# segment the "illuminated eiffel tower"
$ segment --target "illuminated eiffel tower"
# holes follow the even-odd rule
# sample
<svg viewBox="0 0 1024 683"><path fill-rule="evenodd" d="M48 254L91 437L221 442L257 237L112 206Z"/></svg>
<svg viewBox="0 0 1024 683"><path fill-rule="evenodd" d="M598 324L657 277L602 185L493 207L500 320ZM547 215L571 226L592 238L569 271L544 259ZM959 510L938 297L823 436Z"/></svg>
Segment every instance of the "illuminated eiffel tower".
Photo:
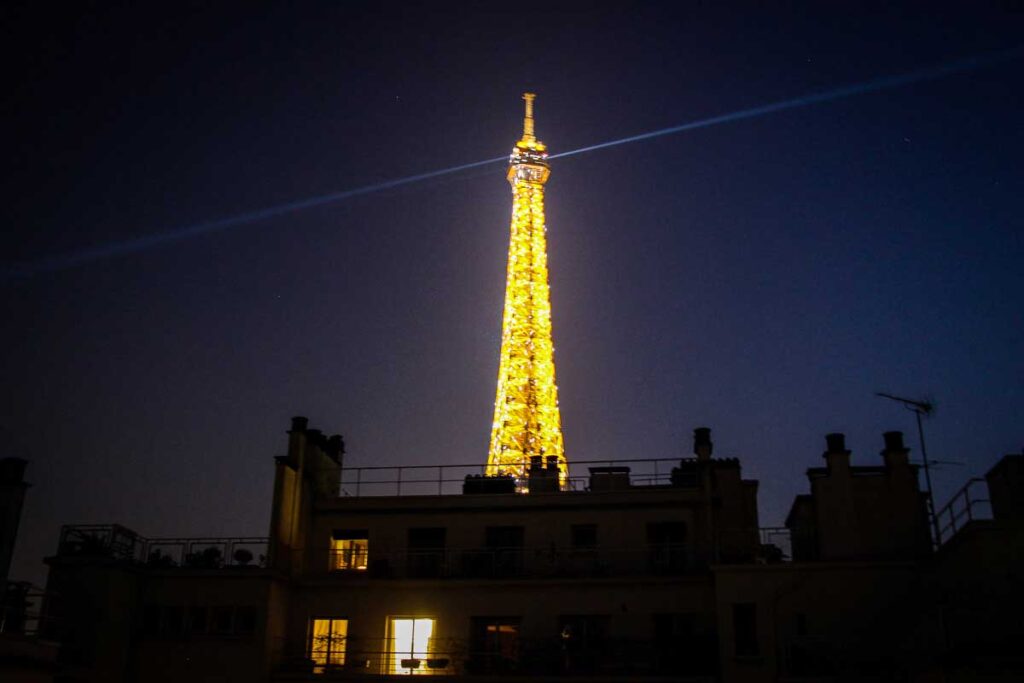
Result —
<svg viewBox="0 0 1024 683"><path fill-rule="evenodd" d="M568 469L564 453L555 375L545 233L544 186L550 174L545 145L534 136L533 93L524 93L525 114L523 135L512 151L507 177L512 189L513 200L498 382L487 470L488 475L513 475L524 489L526 473L536 455L548 467L557 463L560 484L566 484Z"/></svg>

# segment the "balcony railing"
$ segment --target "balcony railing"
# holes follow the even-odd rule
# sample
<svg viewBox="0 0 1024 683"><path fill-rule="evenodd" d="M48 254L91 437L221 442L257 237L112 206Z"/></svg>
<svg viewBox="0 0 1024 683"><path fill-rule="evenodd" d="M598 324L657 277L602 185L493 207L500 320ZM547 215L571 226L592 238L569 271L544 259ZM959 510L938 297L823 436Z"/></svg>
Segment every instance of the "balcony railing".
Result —
<svg viewBox="0 0 1024 683"><path fill-rule="evenodd" d="M120 525L67 525L62 527L58 552L58 556L106 558L157 568L170 568L219 569L226 568L265 567L268 542L266 537L146 538Z"/></svg>
<svg viewBox="0 0 1024 683"><path fill-rule="evenodd" d="M761 549L759 556L760 561L770 564L792 560L792 535L790 529L786 527L762 527L759 531L760 535Z"/></svg>
<svg viewBox="0 0 1024 683"><path fill-rule="evenodd" d="M277 668L280 673L297 674L322 674L326 676L379 675L400 672L406 675L506 676L511 675L577 676L581 675L654 676L697 681L712 681L718 669L717 642L712 634L697 633L668 639L625 639L592 634L584 638L563 631L547 637L518 638L502 643L501 649L489 648L478 642L466 639L431 638L421 653L396 652L386 638L344 638L332 644L333 662L317 661L316 653L307 645L305 649L287 648Z"/></svg>
<svg viewBox="0 0 1024 683"><path fill-rule="evenodd" d="M473 548L469 549L447 548L428 550L377 552L371 547L365 569L338 569L339 565L352 566L340 561L334 550L322 565L330 573L338 576L405 579L567 578L582 577L663 576L681 575L702 569L690 546L665 544L633 549L578 549L545 547Z"/></svg>
<svg viewBox="0 0 1024 683"><path fill-rule="evenodd" d="M27 582L15 581L8 581L0 594L0 635L14 636L35 637L42 633L44 623L43 604L47 596L45 591Z"/></svg>
<svg viewBox="0 0 1024 683"><path fill-rule="evenodd" d="M991 503L987 496L988 492L985 480L980 478L971 478L951 499L947 504L936 513L936 525L938 532L938 544L941 545L949 540L968 523L974 520L985 519L992 519Z"/></svg>
<svg viewBox="0 0 1024 683"><path fill-rule="evenodd" d="M340 497L424 495L448 495L461 494L467 476L483 476L487 474L487 466L476 463L463 465L381 466L346 468L341 472ZM631 486L668 486L673 484L672 470L679 467L681 462L696 462L695 459L659 458L655 459L616 459L573 461L569 467L569 475L563 489L571 491L590 490L592 479L588 468L629 467L628 481ZM685 477L676 476L675 486L687 487ZM695 478L691 486L698 486Z"/></svg>

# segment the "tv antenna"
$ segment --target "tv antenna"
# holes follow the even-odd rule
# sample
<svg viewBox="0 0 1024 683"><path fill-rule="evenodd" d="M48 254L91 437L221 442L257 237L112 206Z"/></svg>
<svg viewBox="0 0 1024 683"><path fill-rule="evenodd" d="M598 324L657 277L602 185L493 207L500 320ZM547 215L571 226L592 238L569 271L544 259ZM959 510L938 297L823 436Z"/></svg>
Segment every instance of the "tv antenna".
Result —
<svg viewBox="0 0 1024 683"><path fill-rule="evenodd" d="M932 402L925 400L916 400L897 396L882 392L876 392L875 395L900 403L906 408L915 414L921 451L923 466L928 492L928 505L935 545L940 542L938 524L930 475L929 460L927 456L925 441L922 423L922 416L928 417L934 413L935 408Z"/></svg>

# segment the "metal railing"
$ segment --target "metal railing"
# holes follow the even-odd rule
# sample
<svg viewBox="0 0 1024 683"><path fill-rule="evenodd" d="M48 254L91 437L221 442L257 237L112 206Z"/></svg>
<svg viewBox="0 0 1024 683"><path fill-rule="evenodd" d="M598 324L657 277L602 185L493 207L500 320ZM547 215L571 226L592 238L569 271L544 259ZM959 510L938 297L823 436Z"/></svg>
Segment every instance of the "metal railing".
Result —
<svg viewBox="0 0 1024 683"><path fill-rule="evenodd" d="M378 552L371 547L363 569L348 562L343 552L330 551L322 567L332 575L386 579L392 578L457 579L563 578L680 575L702 570L706 565L699 562L690 546L679 544L659 544L640 548L618 549L588 549L556 547L450 548Z"/></svg>
<svg viewBox="0 0 1024 683"><path fill-rule="evenodd" d="M937 541L940 546L955 536L959 530L972 521L980 519L993 519L986 481L981 478L971 478L960 490L956 492L947 504L935 514L938 537Z"/></svg>
<svg viewBox="0 0 1024 683"><path fill-rule="evenodd" d="M180 567L202 569L265 567L268 542L267 537L199 537L145 538L121 525L64 525L61 530L58 555L64 557L87 557L108 558L158 568L171 568Z"/></svg>
<svg viewBox="0 0 1024 683"><path fill-rule="evenodd" d="M760 560L768 564L792 560L792 535L790 529L786 527L761 527L759 530L761 547Z"/></svg>
<svg viewBox="0 0 1024 683"><path fill-rule="evenodd" d="M376 466L362 467L348 467L342 470L339 488L341 497L424 495L449 495L460 494L467 476L484 476L488 474L486 465L475 463L456 465ZM569 474L563 490L576 491L589 490L592 478L588 471L589 467L630 467L629 482L631 486L668 486L672 484L672 469L680 466L680 462L696 462L696 459L663 458L646 459L613 459L574 461L569 465ZM521 484L526 485L525 479Z"/></svg>
<svg viewBox="0 0 1024 683"><path fill-rule="evenodd" d="M575 676L589 674L685 677L689 680L712 681L718 669L717 647L713 637L698 635L663 640L614 638L593 633L583 637L563 628L549 637L513 638L494 648L472 639L431 638L422 650L414 652L395 651L392 641L382 638L341 638L331 644L331 656L326 657L310 643L302 650L297 647L286 648L277 668L280 673L340 675L450 675L496 676L519 675Z"/></svg>
<svg viewBox="0 0 1024 683"><path fill-rule="evenodd" d="M18 581L9 581L4 585L0 584L4 590L0 596L0 634L9 636L13 635L33 638L41 634L44 620L43 605L46 594L44 589L35 586L28 582Z"/></svg>

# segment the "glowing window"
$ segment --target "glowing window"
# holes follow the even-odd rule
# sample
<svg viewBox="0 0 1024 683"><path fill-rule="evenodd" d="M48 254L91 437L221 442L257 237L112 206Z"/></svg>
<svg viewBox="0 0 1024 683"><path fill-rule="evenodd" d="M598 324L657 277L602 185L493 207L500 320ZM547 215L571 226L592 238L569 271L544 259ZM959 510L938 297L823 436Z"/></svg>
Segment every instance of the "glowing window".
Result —
<svg viewBox="0 0 1024 683"><path fill-rule="evenodd" d="M313 618L311 622L309 648L309 656L315 663L314 669L315 673L322 673L329 668L342 667L345 662L347 631L347 619L327 618Z"/></svg>
<svg viewBox="0 0 1024 683"><path fill-rule="evenodd" d="M434 630L435 620L430 618L392 618L389 623L389 669L386 673L397 674L426 674L430 672L426 662L431 653L431 641Z"/></svg>
<svg viewBox="0 0 1024 683"><path fill-rule="evenodd" d="M364 530L340 530L334 532L331 549L331 568L335 570L354 571L366 571L368 564L368 532Z"/></svg>

